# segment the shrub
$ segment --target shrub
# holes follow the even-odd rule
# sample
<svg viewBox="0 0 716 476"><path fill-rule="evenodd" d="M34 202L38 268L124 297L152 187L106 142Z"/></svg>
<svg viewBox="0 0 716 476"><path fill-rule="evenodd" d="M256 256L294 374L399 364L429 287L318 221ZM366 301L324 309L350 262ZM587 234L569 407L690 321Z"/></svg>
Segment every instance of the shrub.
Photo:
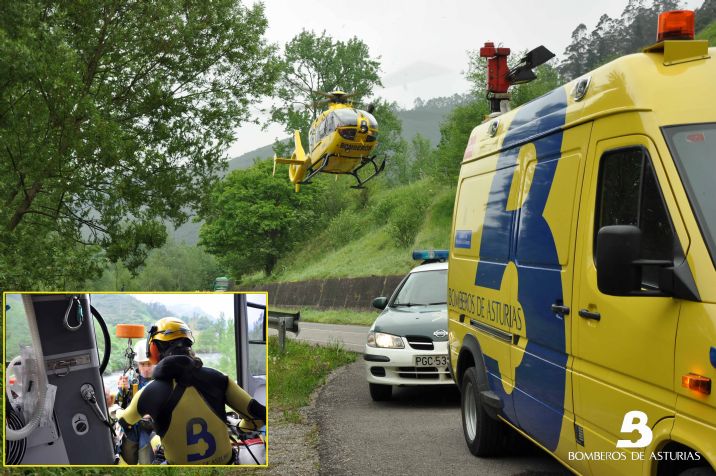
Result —
<svg viewBox="0 0 716 476"><path fill-rule="evenodd" d="M388 231L391 237L399 247L407 247L412 244L418 231L422 224L424 216L424 207L421 208L408 203L406 203L394 210L388 226Z"/></svg>
<svg viewBox="0 0 716 476"><path fill-rule="evenodd" d="M366 231L365 220L355 211L348 209L344 209L331 219L326 230L327 242L335 247L339 247L363 235Z"/></svg>

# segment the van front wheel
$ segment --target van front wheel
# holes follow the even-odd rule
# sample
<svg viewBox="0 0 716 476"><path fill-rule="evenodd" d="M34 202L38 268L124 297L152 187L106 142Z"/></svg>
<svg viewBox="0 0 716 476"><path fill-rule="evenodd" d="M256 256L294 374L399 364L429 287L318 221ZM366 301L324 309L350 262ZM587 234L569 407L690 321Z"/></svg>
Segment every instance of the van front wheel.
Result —
<svg viewBox="0 0 716 476"><path fill-rule="evenodd" d="M494 456L502 450L507 437L507 429L503 423L490 417L483 408L480 399L476 367L470 367L463 373L461 392L461 409L463 429L466 442L471 453L476 456Z"/></svg>

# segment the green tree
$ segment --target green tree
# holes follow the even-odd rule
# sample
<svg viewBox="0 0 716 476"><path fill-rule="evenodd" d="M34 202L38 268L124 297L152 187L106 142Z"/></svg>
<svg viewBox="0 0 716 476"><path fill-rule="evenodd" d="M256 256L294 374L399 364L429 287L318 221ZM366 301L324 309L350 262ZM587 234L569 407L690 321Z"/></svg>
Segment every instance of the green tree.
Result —
<svg viewBox="0 0 716 476"><path fill-rule="evenodd" d="M431 144L429 140L418 132L409 143L403 140L401 146L392 157L389 170L389 181L395 184L408 184L414 181L431 175L435 166L433 158L433 153Z"/></svg>
<svg viewBox="0 0 716 476"><path fill-rule="evenodd" d="M716 0L705 0L701 6L695 10L695 28L697 32L700 32L712 23L716 18Z"/></svg>
<svg viewBox="0 0 716 476"><path fill-rule="evenodd" d="M435 159L432 172L433 176L448 183L453 183L457 178L471 132L478 125L482 123L489 112L488 102L483 98L457 107L446 117L440 128L441 138L435 152Z"/></svg>
<svg viewBox="0 0 716 476"><path fill-rule="evenodd" d="M564 59L560 66L560 73L564 79L569 80L576 78L588 70L589 51L588 50L588 33L585 24L579 24L572 33L571 42L567 47L564 53Z"/></svg>
<svg viewBox="0 0 716 476"><path fill-rule="evenodd" d="M430 140L418 133L413 138L409 146L408 155L410 158L410 165L407 172L408 182L423 178L430 175L429 171L432 165L434 154Z"/></svg>
<svg viewBox="0 0 716 476"><path fill-rule="evenodd" d="M190 209L200 209L207 189L224 166L223 156L238 125L249 116L249 105L271 92L278 72L273 50L262 37L267 25L262 4L243 7L238 0L110 2L32 0L0 3L0 201L0 287L61 287L79 276L98 275L102 260L122 260L134 270L144 261L150 249L161 245L165 239L164 218L177 226L186 220Z"/></svg>
<svg viewBox="0 0 716 476"><path fill-rule="evenodd" d="M374 109L373 113L378 123L379 132L378 143L374 152L379 161L386 159L386 175L391 184L401 183L408 160L407 155L407 144L402 135L402 122L398 115L398 107L397 103L379 99L373 101ZM366 166L367 171L372 171L372 168Z"/></svg>
<svg viewBox="0 0 716 476"><path fill-rule="evenodd" d="M307 132L312 122L325 108L324 96L319 92L327 92L338 88L355 94L354 99L359 100L370 96L374 87L382 84L378 75L380 67L379 59L371 58L368 47L363 41L355 37L345 42L334 40L324 32L320 35L304 30L291 40L285 47L282 64L282 69L276 92L278 103L271 108L271 120L285 126L286 132L292 135L294 130L300 130L303 142L307 144ZM292 149L293 144L275 143L276 152L283 154Z"/></svg>
<svg viewBox="0 0 716 476"><path fill-rule="evenodd" d="M248 169L233 171L214 187L210 199L210 207L200 232L200 242L236 278L250 272L262 270L268 275L272 272L278 259L289 252L299 243L306 243L310 232L323 223L323 195L326 182L318 181L302 188L300 193L295 193L292 185L283 177L272 177L272 161L263 161Z"/></svg>
<svg viewBox="0 0 716 476"><path fill-rule="evenodd" d="M212 290L215 278L223 273L215 258L200 247L169 243L163 247L152 251L138 275L132 280L125 290L160 291L205 291Z"/></svg>
<svg viewBox="0 0 716 476"><path fill-rule="evenodd" d="M512 107L517 107L549 92L559 87L562 83L557 70L552 66L551 61L534 69L537 78L530 82L513 86L512 91L511 103Z"/></svg>

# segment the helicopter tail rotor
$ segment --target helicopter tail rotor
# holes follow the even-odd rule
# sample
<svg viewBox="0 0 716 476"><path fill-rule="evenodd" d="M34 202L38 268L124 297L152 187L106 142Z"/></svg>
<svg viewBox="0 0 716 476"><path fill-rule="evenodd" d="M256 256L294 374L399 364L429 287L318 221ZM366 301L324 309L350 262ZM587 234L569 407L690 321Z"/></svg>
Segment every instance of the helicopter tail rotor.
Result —
<svg viewBox="0 0 716 476"><path fill-rule="evenodd" d="M294 134L295 149L290 159L274 156L274 175L277 162L278 163L282 163L289 164L289 178L292 183L295 184L297 193L300 189L300 184L303 180L308 169L310 159L307 156L302 146L302 142L300 137L300 133L297 129Z"/></svg>

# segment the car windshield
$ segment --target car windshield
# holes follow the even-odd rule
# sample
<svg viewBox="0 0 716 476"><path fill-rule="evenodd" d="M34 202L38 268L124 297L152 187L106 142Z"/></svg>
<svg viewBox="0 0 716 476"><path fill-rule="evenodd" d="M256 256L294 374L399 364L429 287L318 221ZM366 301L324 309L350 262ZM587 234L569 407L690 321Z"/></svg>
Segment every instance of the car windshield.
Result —
<svg viewBox="0 0 716 476"><path fill-rule="evenodd" d="M447 269L441 269L441 270L425 271L411 273L406 280L393 301L392 307L411 306L420 306L442 304L446 304L447 292Z"/></svg>
<svg viewBox="0 0 716 476"><path fill-rule="evenodd" d="M682 180L712 258L716 265L716 196L713 192L713 181L716 176L716 123L664 127L663 131L671 153L674 158Z"/></svg>

